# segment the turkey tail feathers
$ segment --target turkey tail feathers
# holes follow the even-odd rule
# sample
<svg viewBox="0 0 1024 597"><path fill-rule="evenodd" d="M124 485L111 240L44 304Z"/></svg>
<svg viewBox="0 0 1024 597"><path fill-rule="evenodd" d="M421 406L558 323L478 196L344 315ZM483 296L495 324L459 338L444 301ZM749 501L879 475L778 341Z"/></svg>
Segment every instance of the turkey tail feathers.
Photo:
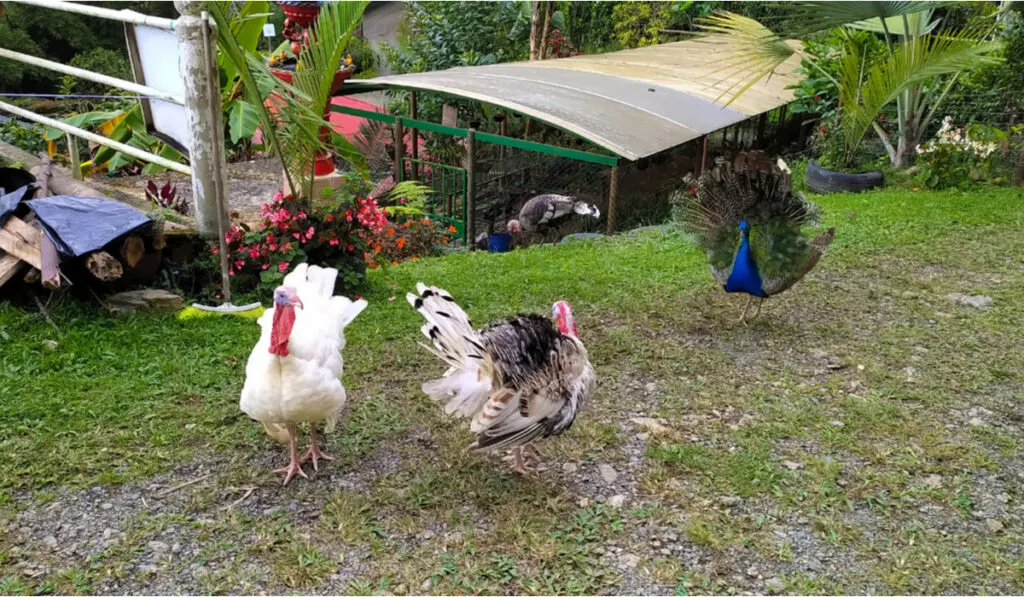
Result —
<svg viewBox="0 0 1024 597"><path fill-rule="evenodd" d="M435 401L448 400L444 408L447 414L457 413L463 416L472 416L481 401L486 399L490 392L490 360L466 313L459 307L449 293L442 289L417 283L417 294L408 293L406 297L411 306L423 315L427 322L420 329L433 346L422 345L450 367L443 378L423 383L422 390Z"/></svg>

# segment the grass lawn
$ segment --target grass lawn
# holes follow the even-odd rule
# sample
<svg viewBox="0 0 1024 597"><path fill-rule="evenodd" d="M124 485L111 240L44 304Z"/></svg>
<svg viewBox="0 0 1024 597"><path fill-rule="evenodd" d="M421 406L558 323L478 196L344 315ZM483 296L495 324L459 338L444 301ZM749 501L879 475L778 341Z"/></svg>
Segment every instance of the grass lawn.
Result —
<svg viewBox="0 0 1024 597"><path fill-rule="evenodd" d="M1021 452L1024 416L1024 200L1017 190L983 188L974 193L893 191L819 198L838 236L821 265L794 289L765 303L761 317L745 327L736 323L746 297L728 296L713 285L703 257L676 234L534 248L504 255L468 254L404 264L371 279L368 308L349 329L345 355L349 413L324 448L339 459L284 488L270 469L285 464L286 452L237 409L246 358L259 334L252 319L112 316L69 304L53 312L56 331L37 314L0 304L0 594L19 593L676 593L1019 593L1024 591L1024 463ZM599 378L590 402L568 434L539 444L552 470L534 479L513 478L498 458L469 454L470 434L418 391L419 384L445 368L417 344L419 317L404 301L404 293L420 280L447 288L478 323L522 311L548 312L555 299L570 300ZM987 310L955 304L951 292L992 297Z"/></svg>

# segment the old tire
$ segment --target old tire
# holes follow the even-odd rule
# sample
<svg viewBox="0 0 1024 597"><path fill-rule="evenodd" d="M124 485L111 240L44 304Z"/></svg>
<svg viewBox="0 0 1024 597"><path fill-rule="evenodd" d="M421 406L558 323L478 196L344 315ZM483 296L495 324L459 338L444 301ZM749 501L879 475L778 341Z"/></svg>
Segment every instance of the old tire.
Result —
<svg viewBox="0 0 1024 597"><path fill-rule="evenodd" d="M809 190L815 193L822 194L841 192L850 192L857 193L879 187L884 185L884 177L882 172L877 170L864 173L858 173L854 174L828 170L819 166L817 162L812 160L809 163L805 172L805 182Z"/></svg>

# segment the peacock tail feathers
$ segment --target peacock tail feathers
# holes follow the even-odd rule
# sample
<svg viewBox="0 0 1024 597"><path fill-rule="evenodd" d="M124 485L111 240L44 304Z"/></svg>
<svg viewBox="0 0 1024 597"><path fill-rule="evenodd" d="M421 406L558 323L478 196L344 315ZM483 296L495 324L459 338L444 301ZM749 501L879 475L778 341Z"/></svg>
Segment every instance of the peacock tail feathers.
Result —
<svg viewBox="0 0 1024 597"><path fill-rule="evenodd" d="M729 271L740 243L739 223L745 220L750 224L750 247L761 276L765 279L785 280L791 277L801 278L813 265L810 246L813 227L819 225L821 208L793 190L790 172L781 161L774 161L760 151L739 153L731 162L721 157L716 159L715 166L696 177L690 174L683 178L684 186L672 195L673 217L678 226L699 246L705 250L713 270Z"/></svg>

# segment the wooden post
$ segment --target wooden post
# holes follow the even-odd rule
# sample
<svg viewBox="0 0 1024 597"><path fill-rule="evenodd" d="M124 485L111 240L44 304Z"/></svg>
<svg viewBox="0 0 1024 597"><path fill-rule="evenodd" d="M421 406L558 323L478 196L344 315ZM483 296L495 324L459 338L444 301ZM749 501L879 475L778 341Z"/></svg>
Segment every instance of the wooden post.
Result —
<svg viewBox="0 0 1024 597"><path fill-rule="evenodd" d="M218 195L224 188L223 180L216 180L224 170L223 127L218 128L218 121L221 115L221 102L218 83L216 95L210 78L208 62L217 52L216 40L209 35L209 24L201 17L205 3L193 0L175 0L174 4L181 16L176 20L174 29L180 50L180 70L184 78L186 120L184 124L188 131L188 150L192 173L192 188L196 222L202 237L213 240L219 236L219 225Z"/></svg>
<svg viewBox="0 0 1024 597"><path fill-rule="evenodd" d="M81 163L76 139L71 134L66 134L66 140L68 144L70 165L72 172L72 176L77 180L84 180L81 171Z"/></svg>
<svg viewBox="0 0 1024 597"><path fill-rule="evenodd" d="M476 188L475 167L475 130L469 129L466 136L467 144L467 163L466 174L467 178L465 199L466 203L466 220L465 224L466 236L465 242L472 249L475 243L469 244L476 238L475 221L475 192Z"/></svg>
<svg viewBox="0 0 1024 597"><path fill-rule="evenodd" d="M609 197L607 220L607 234L610 236L614 234L616 226L616 219L619 179L619 166L612 166L610 176Z"/></svg>
<svg viewBox="0 0 1024 597"><path fill-rule="evenodd" d="M419 166L416 160L418 160L418 129L412 126L411 133L411 146L410 150L412 161L412 176L413 180L419 180ZM410 118L414 120L418 119L417 100L417 95L415 91L409 91L410 114Z"/></svg>
<svg viewBox="0 0 1024 597"><path fill-rule="evenodd" d="M757 138L756 142L759 149L762 148L766 129L768 112L766 112L761 114L758 121L757 130Z"/></svg>
<svg viewBox="0 0 1024 597"><path fill-rule="evenodd" d="M700 163L700 168L698 174L699 177L704 171L706 167L706 163L708 150L708 135L704 135L702 138L702 145Z"/></svg>
<svg viewBox="0 0 1024 597"><path fill-rule="evenodd" d="M401 117L396 117L393 125L394 153L395 180L396 184L404 179L404 170L402 164L402 160L404 145L404 132Z"/></svg>

